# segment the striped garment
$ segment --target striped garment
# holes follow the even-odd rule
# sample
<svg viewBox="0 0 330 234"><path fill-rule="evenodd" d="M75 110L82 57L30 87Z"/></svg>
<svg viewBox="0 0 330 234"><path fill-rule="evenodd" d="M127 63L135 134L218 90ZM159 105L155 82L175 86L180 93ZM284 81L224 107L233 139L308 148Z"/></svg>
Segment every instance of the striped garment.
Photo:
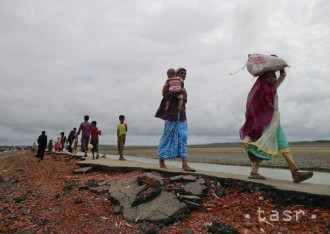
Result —
<svg viewBox="0 0 330 234"><path fill-rule="evenodd" d="M182 78L178 77L171 77L173 78L168 78L167 80L169 87L169 91L180 91L183 87L183 83L184 85ZM177 99L183 99L183 94L181 94L177 96Z"/></svg>

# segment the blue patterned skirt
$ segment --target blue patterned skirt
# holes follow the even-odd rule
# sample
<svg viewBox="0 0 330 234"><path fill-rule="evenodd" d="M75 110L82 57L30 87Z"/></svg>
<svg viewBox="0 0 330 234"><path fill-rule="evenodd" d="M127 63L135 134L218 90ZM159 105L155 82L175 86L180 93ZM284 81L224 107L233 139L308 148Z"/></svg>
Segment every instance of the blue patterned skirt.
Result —
<svg viewBox="0 0 330 234"><path fill-rule="evenodd" d="M170 159L179 158L186 158L187 156L187 121L170 121L166 120L165 123L164 132L159 144L157 152L159 157L162 158L167 159L172 158Z"/></svg>

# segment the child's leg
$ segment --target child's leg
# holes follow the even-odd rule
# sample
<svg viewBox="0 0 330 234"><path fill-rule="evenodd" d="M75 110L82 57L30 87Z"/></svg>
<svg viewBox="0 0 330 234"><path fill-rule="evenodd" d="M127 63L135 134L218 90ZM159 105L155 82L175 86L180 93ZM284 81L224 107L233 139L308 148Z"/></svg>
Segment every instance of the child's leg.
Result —
<svg viewBox="0 0 330 234"><path fill-rule="evenodd" d="M120 154L121 156L121 150L120 137L118 137L117 146L119 156Z"/></svg>
<svg viewBox="0 0 330 234"><path fill-rule="evenodd" d="M123 158L123 136L119 136L118 141L118 148L119 160L122 160Z"/></svg>
<svg viewBox="0 0 330 234"><path fill-rule="evenodd" d="M100 158L99 157L98 148L98 143L99 145L98 141L96 141L95 146L96 155L96 159Z"/></svg>
<svg viewBox="0 0 330 234"><path fill-rule="evenodd" d="M183 107L183 99L179 99L178 108L179 111L182 111Z"/></svg>
<svg viewBox="0 0 330 234"><path fill-rule="evenodd" d="M164 110L167 111L168 111L168 110L170 106L170 100L167 100L166 102L166 106Z"/></svg>
<svg viewBox="0 0 330 234"><path fill-rule="evenodd" d="M119 146L120 144L119 153L119 160L126 160L124 157L124 149L126 137L126 135L123 135L119 137Z"/></svg>
<svg viewBox="0 0 330 234"><path fill-rule="evenodd" d="M122 142L121 155L121 160L126 160L123 155L124 147L125 145L126 135L123 135L122 137L122 141L121 144Z"/></svg>
<svg viewBox="0 0 330 234"><path fill-rule="evenodd" d="M91 148L92 155L92 159L95 159L94 152L95 154L95 142L93 141L90 142L93 146L92 150Z"/></svg>

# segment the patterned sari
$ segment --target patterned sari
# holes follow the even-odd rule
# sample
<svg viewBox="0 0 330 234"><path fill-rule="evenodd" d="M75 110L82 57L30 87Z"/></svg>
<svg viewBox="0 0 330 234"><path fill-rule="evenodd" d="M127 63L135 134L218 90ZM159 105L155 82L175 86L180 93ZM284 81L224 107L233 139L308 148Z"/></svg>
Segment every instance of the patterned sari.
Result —
<svg viewBox="0 0 330 234"><path fill-rule="evenodd" d="M164 159L185 158L187 157L187 121L179 121L180 117L180 112L178 115L178 119L177 121L173 121L167 120L165 122L164 132L162 137L158 146L157 152L159 157Z"/></svg>
<svg viewBox="0 0 330 234"><path fill-rule="evenodd" d="M274 108L275 108L273 117L270 123L266 128L262 134L261 137L256 140L253 140L247 143L246 150L261 159L265 160L269 160L272 156L276 156L278 151L282 152L282 153L290 151L288 142L280 123L280 114L278 110L278 97L276 93L275 98Z"/></svg>

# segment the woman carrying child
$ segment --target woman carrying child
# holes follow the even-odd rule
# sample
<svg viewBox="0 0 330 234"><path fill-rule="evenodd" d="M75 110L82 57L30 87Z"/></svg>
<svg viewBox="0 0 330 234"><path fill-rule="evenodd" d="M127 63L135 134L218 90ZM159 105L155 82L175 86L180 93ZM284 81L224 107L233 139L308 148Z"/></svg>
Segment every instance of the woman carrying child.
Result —
<svg viewBox="0 0 330 234"><path fill-rule="evenodd" d="M187 171L194 172L195 170L188 165L187 154L187 121L185 108L185 104L187 101L187 93L184 88L178 89L169 90L169 85L167 81L164 86L162 91L163 97L162 101L156 113L155 117L165 120L164 132L159 144L157 152L160 158L159 160L160 168L166 168L165 159L173 158L182 158L182 170ZM178 76L184 81L186 77L186 68L178 68L176 71L176 76ZM166 107L166 101L170 101L168 109ZM182 99L176 98L180 95L184 95ZM183 100L182 105L180 105L180 100Z"/></svg>

